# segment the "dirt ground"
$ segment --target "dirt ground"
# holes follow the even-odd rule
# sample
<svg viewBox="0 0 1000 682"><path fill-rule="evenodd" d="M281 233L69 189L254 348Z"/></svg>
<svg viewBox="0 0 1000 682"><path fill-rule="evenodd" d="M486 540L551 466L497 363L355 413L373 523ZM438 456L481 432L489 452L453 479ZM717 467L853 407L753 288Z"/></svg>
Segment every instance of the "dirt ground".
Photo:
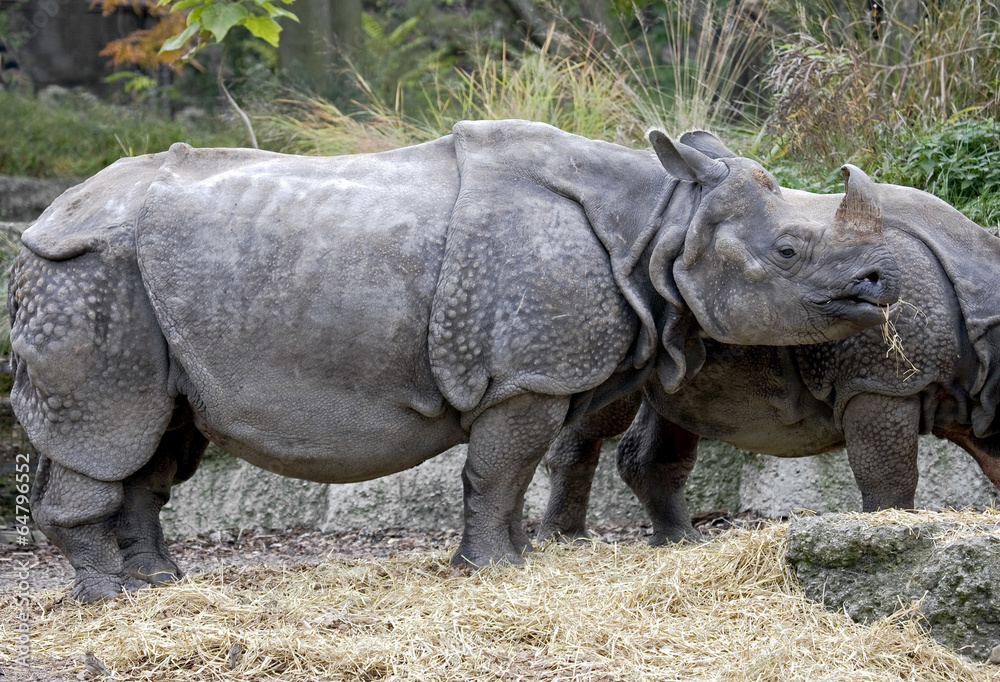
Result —
<svg viewBox="0 0 1000 682"><path fill-rule="evenodd" d="M326 532L290 529L266 530L223 530L168 542L170 552L181 568L191 575L205 573L223 566L262 564L291 567L315 564L329 558L386 558L401 552L415 550L444 550L458 545L461 533L460 529L426 530L387 528L376 530ZM64 589L68 598L68 590L73 578L73 569L56 548L43 539L25 547L0 543L0 594L10 595L16 588L9 569L14 552L31 552L33 559L29 571L31 589L35 591ZM0 665L2 682L67 682L80 679L100 679L92 675L80 673L81 677L17 667L4 660ZM627 543L644 542L652 530L646 526L623 525L592 528L593 538L610 543ZM703 533L710 535L733 525L752 523L757 519L743 515L736 519L721 511L698 515L693 521ZM529 535L534 536L538 523L528 523Z"/></svg>

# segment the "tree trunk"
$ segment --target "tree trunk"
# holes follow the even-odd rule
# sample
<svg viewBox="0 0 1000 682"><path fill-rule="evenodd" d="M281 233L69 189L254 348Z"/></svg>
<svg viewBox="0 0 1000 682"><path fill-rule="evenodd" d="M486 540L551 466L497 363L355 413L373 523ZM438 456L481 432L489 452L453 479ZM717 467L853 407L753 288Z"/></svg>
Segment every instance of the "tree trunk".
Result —
<svg viewBox="0 0 1000 682"><path fill-rule="evenodd" d="M539 9L533 4L532 0L507 0L507 3L521 24L525 26L528 32L528 36L531 41L540 47L545 44L550 28L550 24Z"/></svg>
<svg viewBox="0 0 1000 682"><path fill-rule="evenodd" d="M291 9L299 18L299 23L282 19L283 30L279 44L279 63L283 68L301 70L302 75L314 78L326 75L336 62L338 55L353 56L360 49L362 0L296 0Z"/></svg>

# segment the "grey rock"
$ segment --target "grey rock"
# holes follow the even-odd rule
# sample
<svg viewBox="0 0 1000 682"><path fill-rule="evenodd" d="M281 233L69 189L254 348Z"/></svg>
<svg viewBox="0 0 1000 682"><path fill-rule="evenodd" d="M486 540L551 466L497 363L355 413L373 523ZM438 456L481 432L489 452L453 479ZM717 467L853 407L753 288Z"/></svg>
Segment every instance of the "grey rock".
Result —
<svg viewBox="0 0 1000 682"><path fill-rule="evenodd" d="M913 525L875 525L851 516L833 515L795 519L789 525L787 556L807 597L824 603L831 610L842 611L858 622L869 623L917 602L930 636L940 643L975 659L986 660L1000 641L1000 531L992 524L972 529L949 522L918 523Z"/></svg>
<svg viewBox="0 0 1000 682"><path fill-rule="evenodd" d="M64 191L78 182L74 180L58 179L42 179L0 175L0 221L11 222L29 222L34 220Z"/></svg>

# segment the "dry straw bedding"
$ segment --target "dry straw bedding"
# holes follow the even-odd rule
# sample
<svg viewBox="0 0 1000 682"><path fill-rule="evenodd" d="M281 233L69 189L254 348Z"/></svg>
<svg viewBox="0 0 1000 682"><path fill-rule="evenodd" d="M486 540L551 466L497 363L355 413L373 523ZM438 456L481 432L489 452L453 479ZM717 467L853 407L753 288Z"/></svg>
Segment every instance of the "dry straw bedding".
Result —
<svg viewBox="0 0 1000 682"><path fill-rule="evenodd" d="M338 559L303 567L225 567L161 589L141 591L110 603L82 606L66 598L66 591L38 593L31 628L34 663L53 671L82 671L82 652L92 650L115 678L133 680L778 680L907 680L973 681L1000 680L1000 667L971 663L921 634L918 610L908 605L891 617L864 627L803 597L784 558L786 524L776 523L757 529L733 529L704 544L654 548L639 544L549 544L532 554L524 567L494 567L471 574L449 567L449 552L409 551L388 559ZM909 525L949 519L965 524L970 534L1000 525L1000 512L980 513L881 513L864 517L874 522ZM17 606L6 596L0 607L0 660L10 660Z"/></svg>

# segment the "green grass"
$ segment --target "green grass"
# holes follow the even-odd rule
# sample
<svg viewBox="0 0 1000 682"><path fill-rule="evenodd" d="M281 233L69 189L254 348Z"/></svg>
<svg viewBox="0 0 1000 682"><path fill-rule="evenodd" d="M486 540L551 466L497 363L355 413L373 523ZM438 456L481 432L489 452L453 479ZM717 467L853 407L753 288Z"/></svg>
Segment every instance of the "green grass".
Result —
<svg viewBox="0 0 1000 682"><path fill-rule="evenodd" d="M948 202L976 223L996 230L1000 224L1000 121L990 118L968 118L933 124L928 128L899 134L883 147L879 155L868 154L854 161L879 182L910 186L931 193ZM765 166L771 171L783 186L822 193L841 192L843 188L839 167L824 168L782 155L783 147L776 141L770 149L759 153Z"/></svg>
<svg viewBox="0 0 1000 682"><path fill-rule="evenodd" d="M970 119L945 122L911 138L905 146L902 154L878 174L879 180L923 189L951 203L974 221L985 226L1000 226L1000 122L990 119Z"/></svg>
<svg viewBox="0 0 1000 682"><path fill-rule="evenodd" d="M11 92L0 92L0 174L40 177L80 178L90 176L122 157L166 150L173 142L184 141L196 146L240 146L248 143L241 125L233 124L229 130L217 123L197 127L189 126L138 110L104 104L90 96L76 93L37 97Z"/></svg>

